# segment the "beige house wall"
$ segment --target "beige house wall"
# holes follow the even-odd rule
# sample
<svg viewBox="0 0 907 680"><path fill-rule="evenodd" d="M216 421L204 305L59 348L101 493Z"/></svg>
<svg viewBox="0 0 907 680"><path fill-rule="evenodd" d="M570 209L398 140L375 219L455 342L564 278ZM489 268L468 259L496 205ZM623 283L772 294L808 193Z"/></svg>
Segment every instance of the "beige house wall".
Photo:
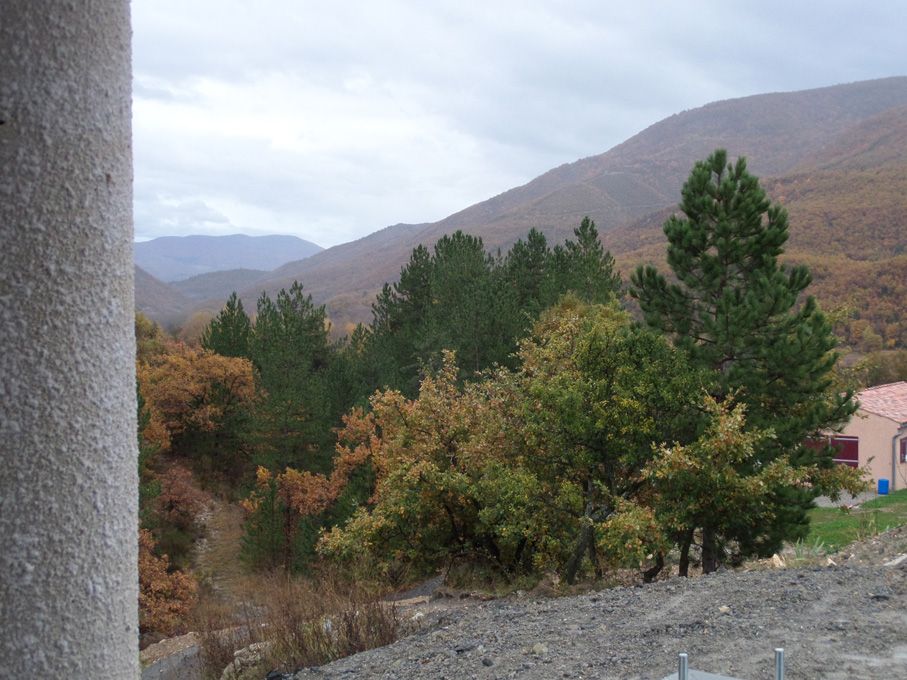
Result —
<svg viewBox="0 0 907 680"><path fill-rule="evenodd" d="M896 478L892 480L892 438L898 433L899 425L893 420L859 409L840 434L859 438L859 460L861 468L868 463L874 483L881 479L889 479L891 490L907 488L907 464L901 464L898 459Z"/></svg>

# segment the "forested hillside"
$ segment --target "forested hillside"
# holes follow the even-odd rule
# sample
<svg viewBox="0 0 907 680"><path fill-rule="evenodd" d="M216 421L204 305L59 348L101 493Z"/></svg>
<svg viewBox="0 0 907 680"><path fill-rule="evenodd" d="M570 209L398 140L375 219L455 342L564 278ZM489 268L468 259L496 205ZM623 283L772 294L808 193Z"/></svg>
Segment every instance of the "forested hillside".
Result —
<svg viewBox="0 0 907 680"><path fill-rule="evenodd" d="M178 328L185 323L194 306L193 301L174 287L156 278L140 267L136 265L134 269L135 283L135 305L136 309L168 328Z"/></svg>
<svg viewBox="0 0 907 680"><path fill-rule="evenodd" d="M769 199L745 164L718 151L695 165L683 189L681 211L665 223L669 267L640 267L622 282L591 218L582 218L566 242L552 245L540 231L531 230L504 253L489 251L481 239L458 230L412 250L395 283L385 285L372 304L372 322L332 341L326 312L299 283L258 298L252 315L235 294L205 328L198 347L174 341L145 319L137 320L142 498L143 631L179 632L198 595L188 568L208 493L241 504L245 514L241 554L250 575L282 570L387 589L446 569L504 583L554 572L570 584L625 568L647 582L669 567L683 576L771 554L808 531L808 511L816 495L863 489L859 470L832 464L831 452L803 445L806 440L850 417L857 405L836 377L833 326L811 298L808 268L780 264L789 236L787 213ZM637 305L641 323L626 310Z"/></svg>

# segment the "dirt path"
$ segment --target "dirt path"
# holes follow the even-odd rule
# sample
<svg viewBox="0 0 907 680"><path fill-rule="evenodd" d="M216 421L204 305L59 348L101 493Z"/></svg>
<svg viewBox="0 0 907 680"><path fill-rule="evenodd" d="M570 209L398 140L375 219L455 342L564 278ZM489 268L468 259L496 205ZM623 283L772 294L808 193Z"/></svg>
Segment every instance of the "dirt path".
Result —
<svg viewBox="0 0 907 680"><path fill-rule="evenodd" d="M216 604L231 608L242 602L247 578L240 559L242 527L244 517L243 510L237 505L215 499L201 518L206 527L206 535L196 546L194 571L198 580L206 586L201 596L215 599ZM162 641L143 650L140 656L143 668L142 680L196 680L201 678L201 663L199 657L198 637L194 632L186 635Z"/></svg>
<svg viewBox="0 0 907 680"><path fill-rule="evenodd" d="M195 572L200 582L207 583L215 595L226 603L236 603L241 602L244 584L247 578L240 556L243 531L244 511L236 504L216 499L203 519L206 527L206 536L197 544L195 560Z"/></svg>

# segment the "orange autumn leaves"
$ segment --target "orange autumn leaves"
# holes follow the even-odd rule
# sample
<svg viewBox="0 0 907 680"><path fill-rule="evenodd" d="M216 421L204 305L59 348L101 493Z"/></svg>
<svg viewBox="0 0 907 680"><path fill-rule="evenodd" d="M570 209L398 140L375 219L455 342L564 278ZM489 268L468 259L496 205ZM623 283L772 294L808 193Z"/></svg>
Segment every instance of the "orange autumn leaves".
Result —
<svg viewBox="0 0 907 680"><path fill-rule="evenodd" d="M241 503L248 512L256 512L272 484L276 485L277 495L286 507L300 517L309 517L317 515L329 508L344 490L353 471L367 461L372 455L375 448L381 444L375 432L374 416L358 408L342 418L344 426L339 432L333 471L328 476L287 467L284 472L275 475L263 467L258 467L256 475L256 490Z"/></svg>
<svg viewBox="0 0 907 680"><path fill-rule="evenodd" d="M139 534L139 602L140 627L141 631L159 631L165 634L171 634L181 629L187 616L196 602L197 594L197 584L191 576L179 571L169 571L169 560L167 555L158 556L154 553L155 542L151 531L140 529Z"/></svg>
<svg viewBox="0 0 907 680"><path fill-rule="evenodd" d="M142 407L139 437L145 453L142 470L145 493L142 507L143 527L139 532L140 627L143 634L172 635L185 630L186 620L197 599L197 585L192 575L177 568L188 560L185 554L198 530L198 516L210 500L208 494L199 489L189 468L177 461L190 459L196 451L186 435L193 433L216 435L224 431L231 416L252 403L256 395L252 365L247 359L225 357L169 339L157 326L137 315L136 324L137 348L137 376Z"/></svg>
<svg viewBox="0 0 907 680"><path fill-rule="evenodd" d="M211 432L219 428L225 417L235 409L252 402L255 397L255 386L251 362L242 358L226 357L177 342L167 344L165 351L138 365L137 372L141 393L151 418L144 432L145 438L165 450L170 448L173 438L191 429Z"/></svg>

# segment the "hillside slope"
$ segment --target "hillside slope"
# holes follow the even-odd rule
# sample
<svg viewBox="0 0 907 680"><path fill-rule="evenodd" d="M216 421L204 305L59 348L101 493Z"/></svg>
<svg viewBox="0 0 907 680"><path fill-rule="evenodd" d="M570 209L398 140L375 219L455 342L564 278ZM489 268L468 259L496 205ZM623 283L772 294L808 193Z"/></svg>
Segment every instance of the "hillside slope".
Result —
<svg viewBox="0 0 907 680"><path fill-rule="evenodd" d="M195 306L195 302L170 285L156 278L140 267L136 265L134 269L135 283L135 309L170 330L181 325Z"/></svg>
<svg viewBox="0 0 907 680"><path fill-rule="evenodd" d="M267 276L271 272L264 270L239 268L212 272L198 275L182 280L171 282L171 286L186 296L196 301L221 300L226 299L233 291L242 290L254 285L258 281Z"/></svg>
<svg viewBox="0 0 907 680"><path fill-rule="evenodd" d="M360 240L330 249L305 260L285 265L241 293L249 305L263 288L271 293L299 279L318 302L326 302L335 321L369 321L369 305L383 282L395 279L413 247L420 243L431 245L443 234L462 229L482 237L489 248L505 248L533 227L542 229L554 242L566 238L584 215L591 215L603 233L631 224L656 211L676 205L682 183L693 163L720 146L749 157L751 170L764 177L779 177L798 171L806 158L815 165L839 135L891 110L907 106L907 77L898 77L791 93L768 94L717 102L667 118L603 154L560 166L523 185L429 225L394 225ZM879 156L884 164L896 164L897 160ZM824 161L828 165L840 157L833 154ZM847 192L841 194L838 204L846 203Z"/></svg>
<svg viewBox="0 0 907 680"><path fill-rule="evenodd" d="M848 307L851 318L846 339L851 345L860 345L867 327L872 327L883 343L907 347L907 319L902 315L907 294L907 107L898 107L855 124L829 139L822 149L800 161L789 175L762 181L770 196L784 205L790 216L790 235L785 260L808 265L815 280L810 290L826 308ZM640 263L654 263L663 267L666 241L660 225L673 210L669 208L604 234L602 243L614 253L622 271L628 273Z"/></svg>

